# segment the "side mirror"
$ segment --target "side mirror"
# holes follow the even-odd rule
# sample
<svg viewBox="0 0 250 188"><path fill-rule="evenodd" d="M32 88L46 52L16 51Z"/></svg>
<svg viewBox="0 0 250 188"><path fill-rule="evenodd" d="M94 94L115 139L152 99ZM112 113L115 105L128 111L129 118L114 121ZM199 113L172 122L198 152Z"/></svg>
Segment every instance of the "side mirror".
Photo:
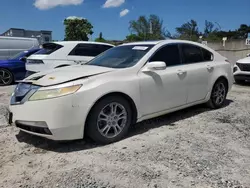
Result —
<svg viewBox="0 0 250 188"><path fill-rule="evenodd" d="M246 57L250 57L250 53L246 55L248 56Z"/></svg>
<svg viewBox="0 0 250 188"><path fill-rule="evenodd" d="M28 57L22 57L18 60L25 62L26 62L27 58Z"/></svg>
<svg viewBox="0 0 250 188"><path fill-rule="evenodd" d="M145 72L157 70L162 70L166 69L166 63L162 61L154 61L152 62L148 62L144 68L143 67L143 72Z"/></svg>

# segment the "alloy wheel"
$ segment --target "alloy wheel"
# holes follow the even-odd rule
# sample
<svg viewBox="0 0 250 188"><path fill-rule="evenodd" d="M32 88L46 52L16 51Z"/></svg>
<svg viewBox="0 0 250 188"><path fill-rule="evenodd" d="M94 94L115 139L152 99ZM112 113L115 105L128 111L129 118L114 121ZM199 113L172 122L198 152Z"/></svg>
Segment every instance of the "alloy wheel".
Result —
<svg viewBox="0 0 250 188"><path fill-rule="evenodd" d="M212 99L215 104L218 105L222 104L224 102L226 95L226 88L223 82L220 82L216 84L212 94Z"/></svg>
<svg viewBox="0 0 250 188"><path fill-rule="evenodd" d="M11 84L12 80L12 75L9 71L4 69L0 69L0 85L7 85Z"/></svg>
<svg viewBox="0 0 250 188"><path fill-rule="evenodd" d="M98 130L102 136L106 137L107 138L113 138L120 134L125 126L127 122L127 118L128 114L125 107L123 105L116 102L114 102L105 106L100 112L98 116L97 123Z"/></svg>

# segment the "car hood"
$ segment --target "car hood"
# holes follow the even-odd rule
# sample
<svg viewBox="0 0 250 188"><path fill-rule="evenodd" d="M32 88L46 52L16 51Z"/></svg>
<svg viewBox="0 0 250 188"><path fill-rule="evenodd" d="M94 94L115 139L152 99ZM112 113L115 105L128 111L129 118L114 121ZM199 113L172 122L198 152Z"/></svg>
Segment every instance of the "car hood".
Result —
<svg viewBox="0 0 250 188"><path fill-rule="evenodd" d="M5 64L15 62L17 62L17 60L0 60L0 64Z"/></svg>
<svg viewBox="0 0 250 188"><path fill-rule="evenodd" d="M250 57L246 57L246 58L241 59L236 62L240 63L245 64L250 64Z"/></svg>
<svg viewBox="0 0 250 188"><path fill-rule="evenodd" d="M30 76L21 82L31 83L35 85L44 86L50 86L68 82L97 75L102 74L113 71L116 69L97 66L85 65L78 65L74 66L71 66L59 68L44 72L37 73Z"/></svg>

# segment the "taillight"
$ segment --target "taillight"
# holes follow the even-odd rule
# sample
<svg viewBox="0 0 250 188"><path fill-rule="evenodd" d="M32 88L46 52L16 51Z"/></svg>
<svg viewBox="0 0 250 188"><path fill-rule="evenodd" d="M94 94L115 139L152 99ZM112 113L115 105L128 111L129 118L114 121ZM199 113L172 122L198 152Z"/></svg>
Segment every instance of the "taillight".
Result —
<svg viewBox="0 0 250 188"><path fill-rule="evenodd" d="M28 59L27 64L43 64L45 63L41 60L29 60Z"/></svg>

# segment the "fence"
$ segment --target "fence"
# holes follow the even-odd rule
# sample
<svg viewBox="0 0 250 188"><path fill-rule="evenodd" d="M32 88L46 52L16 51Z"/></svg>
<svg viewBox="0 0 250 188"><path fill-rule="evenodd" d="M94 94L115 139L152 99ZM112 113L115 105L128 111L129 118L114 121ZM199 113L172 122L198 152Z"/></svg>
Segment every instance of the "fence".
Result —
<svg viewBox="0 0 250 188"><path fill-rule="evenodd" d="M228 58L228 60L232 63L236 63L236 61L245 57L246 57L246 55L250 53L250 45L246 45L246 40L235 40L231 41L227 41L225 42L225 46L223 46L223 42L208 42L208 46L216 51L222 55Z"/></svg>

